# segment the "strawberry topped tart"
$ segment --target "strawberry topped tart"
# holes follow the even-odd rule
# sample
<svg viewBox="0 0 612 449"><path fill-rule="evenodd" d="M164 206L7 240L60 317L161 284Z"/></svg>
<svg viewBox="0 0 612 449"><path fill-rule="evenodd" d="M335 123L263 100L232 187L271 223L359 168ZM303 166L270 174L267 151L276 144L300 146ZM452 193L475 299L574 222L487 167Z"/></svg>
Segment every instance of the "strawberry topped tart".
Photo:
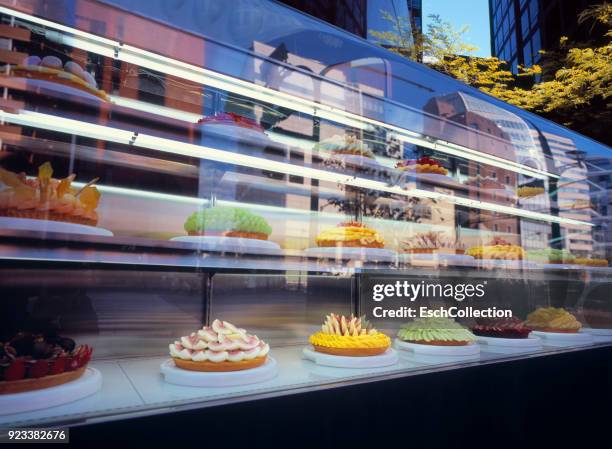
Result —
<svg viewBox="0 0 612 449"><path fill-rule="evenodd" d="M220 134L226 136L247 138L252 137L260 139L269 139L263 127L254 120L232 112L220 112L210 116L204 117L197 122L202 126L203 131L210 131L211 133Z"/></svg>
<svg viewBox="0 0 612 449"><path fill-rule="evenodd" d="M418 173L423 173L444 175L448 175L448 170L438 161L427 156L424 156L420 158L415 160L409 160L401 161L397 162L395 168L401 171L412 171Z"/></svg>
<svg viewBox="0 0 612 449"><path fill-rule="evenodd" d="M91 347L84 345L77 346L72 339L55 335L46 335L27 332L19 332L4 342L0 342L0 394L19 393L57 386L78 379L84 372L93 352Z"/></svg>
<svg viewBox="0 0 612 449"><path fill-rule="evenodd" d="M170 354L178 368L192 371L213 372L220 372L237 371L255 368L262 365L266 362L270 347L267 343L228 322L215 319L211 326L206 326L199 330L181 338L168 346Z"/></svg>
<svg viewBox="0 0 612 449"><path fill-rule="evenodd" d="M258 123L253 120L243 116L237 115L239 114L229 112L229 113L222 112L214 115L205 117L199 120L198 124L224 125L229 125L241 127L255 130L263 133L264 129Z"/></svg>

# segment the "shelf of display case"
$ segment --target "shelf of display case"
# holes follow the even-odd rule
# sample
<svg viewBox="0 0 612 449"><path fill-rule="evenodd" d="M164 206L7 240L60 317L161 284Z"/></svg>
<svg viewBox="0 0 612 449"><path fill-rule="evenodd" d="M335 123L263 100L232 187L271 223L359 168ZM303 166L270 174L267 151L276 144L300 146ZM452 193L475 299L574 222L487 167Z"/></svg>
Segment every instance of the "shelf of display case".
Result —
<svg viewBox="0 0 612 449"><path fill-rule="evenodd" d="M377 126L396 134L397 138L451 155L465 157L494 166L541 179L558 178L557 174L477 151L455 144L430 138L400 127L358 115L324 104L289 94L190 64L116 41L89 33L4 7L0 7L0 13L10 15L24 21L44 26L43 35L50 41L98 54L112 59L129 63L194 82L204 86L215 88L264 102L288 108L295 111L326 119L352 127L364 129L370 126ZM165 108L156 109L150 105L143 105L139 102L120 102L126 107L137 108L142 112L193 123L194 116L174 112Z"/></svg>
<svg viewBox="0 0 612 449"><path fill-rule="evenodd" d="M176 411L215 406L221 404L251 400L271 394L285 395L330 388L340 385L349 385L496 363L510 363L515 360L584 350L586 346L556 348L552 347L541 348L519 354L503 354L488 352L483 348L480 354L467 360L459 360L446 357L419 359L401 351L398 364L380 368L347 369L324 367L302 358L302 346L291 347L273 348L271 353L278 363L278 375L273 379L256 384L230 387L206 388L179 386L165 383L160 373L160 366L168 357L139 358L91 362L91 366L100 371L103 378L102 389L92 396L69 404L26 413L0 416L0 427L50 426L65 425L72 426L155 414L165 411ZM588 347L607 347L612 345L612 337L602 337Z"/></svg>
<svg viewBox="0 0 612 449"><path fill-rule="evenodd" d="M0 110L0 119L10 123L102 140L130 146L144 148L165 154L181 155L198 159L205 159L240 166L330 182L346 186L373 190L408 197L425 198L444 201L471 208L496 212L547 222L589 227L593 224L584 221L516 208L509 206L454 196L454 195L419 189L406 189L399 186L390 185L386 182L292 164L205 146L186 143L140 133L136 131L115 128L23 110L16 114Z"/></svg>
<svg viewBox="0 0 612 449"><path fill-rule="evenodd" d="M577 273L586 272L597 278L612 276L612 267L592 267L581 265L559 264L520 264L500 263L496 264L464 263L455 263L444 260L418 258L412 261L400 254L389 260L364 260L340 251L325 257L298 250L262 251L255 252L205 251L196 243L135 237L114 237L56 233L46 233L0 229L0 259L8 262L43 263L98 264L112 266L125 266L189 268L196 268L212 272L252 271L263 272L295 271L325 273L346 276L362 273L374 272L380 275L420 274L427 276L444 274L459 277L471 276L496 278L502 273L510 278L539 279L544 272L548 280L567 273Z"/></svg>

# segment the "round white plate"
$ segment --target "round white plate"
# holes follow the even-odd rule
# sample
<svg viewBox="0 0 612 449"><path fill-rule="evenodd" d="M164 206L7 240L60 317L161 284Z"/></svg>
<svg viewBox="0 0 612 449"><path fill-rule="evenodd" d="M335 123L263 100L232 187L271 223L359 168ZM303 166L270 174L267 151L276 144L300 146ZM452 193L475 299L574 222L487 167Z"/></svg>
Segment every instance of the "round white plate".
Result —
<svg viewBox="0 0 612 449"><path fill-rule="evenodd" d="M484 347L491 347L524 348L538 348L542 346L542 341L539 337L530 335L528 338L499 338L493 337L477 336L477 342Z"/></svg>
<svg viewBox="0 0 612 449"><path fill-rule="evenodd" d="M451 176L434 173L416 173L415 178L421 180L426 180L437 183L449 183L461 185L455 181Z"/></svg>
<svg viewBox="0 0 612 449"><path fill-rule="evenodd" d="M530 261L530 262L535 264L535 268L541 269L554 270L565 270L576 269L580 267L578 265L568 264L554 264L546 263L534 262Z"/></svg>
<svg viewBox="0 0 612 449"><path fill-rule="evenodd" d="M586 333L597 336L612 336L612 329L596 328L582 328L580 332L582 333Z"/></svg>
<svg viewBox="0 0 612 449"><path fill-rule="evenodd" d="M102 385L102 375L97 369L89 367L84 371L82 376L75 380L61 385L38 390L19 393L7 394L0 395L0 415L7 415L38 410L61 405L76 401L92 395L100 390Z"/></svg>
<svg viewBox="0 0 612 449"><path fill-rule="evenodd" d="M331 355L317 352L308 346L303 349L303 357L308 360L312 361L318 365L340 368L372 368L383 367L393 365L398 362L398 354L391 348L381 355L360 357L342 356Z"/></svg>
<svg viewBox="0 0 612 449"><path fill-rule="evenodd" d="M397 254L393 251L382 248L367 248L345 247L317 247L315 248L308 248L304 250L304 254L311 257L328 258L353 259L372 261L394 262Z"/></svg>
<svg viewBox="0 0 612 449"><path fill-rule="evenodd" d="M353 168L365 168L373 170L386 170L386 167L377 162L375 159L357 155L349 154L334 154L327 160L337 160L343 163L348 167Z"/></svg>
<svg viewBox="0 0 612 449"><path fill-rule="evenodd" d="M530 335L536 336L541 338L544 345L551 346L562 346L585 345L591 344L594 340L592 335L588 333L560 333L536 331L532 331Z"/></svg>
<svg viewBox="0 0 612 449"><path fill-rule="evenodd" d="M209 135L213 137L228 139L236 139L252 145L254 144L264 146L272 144L274 143L266 134L256 130L228 124L202 124L201 129L204 135Z"/></svg>
<svg viewBox="0 0 612 449"><path fill-rule="evenodd" d="M280 245L274 242L267 240L251 239L234 237L212 236L181 236L170 239L174 241L193 243L197 244L202 249L211 251L228 252L260 252L262 251L267 253L272 252L280 252Z"/></svg>
<svg viewBox="0 0 612 449"><path fill-rule="evenodd" d="M419 263L417 262L433 263L441 265L470 266L474 266L476 260L471 256L460 254L446 254L442 253L428 254L421 254L417 253L415 254L405 253L399 255L399 260L408 263L414 262Z"/></svg>
<svg viewBox="0 0 612 449"><path fill-rule="evenodd" d="M483 268L491 268L514 269L521 269L538 268L536 263L524 260L514 260L492 259L477 259L477 265Z"/></svg>
<svg viewBox="0 0 612 449"><path fill-rule="evenodd" d="M203 372L184 370L176 367L173 360L169 359L163 362L160 366L161 372L166 382L177 385L195 387L227 387L245 385L263 382L275 378L278 372L277 363L272 357L268 356L266 362L261 366L246 370L226 372Z"/></svg>
<svg viewBox="0 0 612 449"><path fill-rule="evenodd" d="M416 354L439 356L472 356L480 353L480 345L473 343L461 346L440 346L421 344L406 342L396 338L395 341L395 347L400 350L412 352Z"/></svg>
<svg viewBox="0 0 612 449"><path fill-rule="evenodd" d="M103 228L73 223L48 220L31 219L27 218L4 217L0 217L0 229L41 232L45 233L49 232L101 236L113 236L112 232Z"/></svg>

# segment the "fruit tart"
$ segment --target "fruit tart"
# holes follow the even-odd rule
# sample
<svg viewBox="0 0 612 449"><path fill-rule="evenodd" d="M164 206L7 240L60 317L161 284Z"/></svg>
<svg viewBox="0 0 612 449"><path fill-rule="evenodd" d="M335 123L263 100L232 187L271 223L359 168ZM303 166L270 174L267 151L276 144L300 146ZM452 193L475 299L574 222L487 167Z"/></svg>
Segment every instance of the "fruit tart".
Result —
<svg viewBox="0 0 612 449"><path fill-rule="evenodd" d="M55 335L46 335L21 332L4 342L0 342L0 394L18 393L42 389L60 385L78 379L84 372L92 356L92 348L86 345L77 346L72 339Z"/></svg>
<svg viewBox="0 0 612 449"><path fill-rule="evenodd" d="M61 58L51 55L44 56L42 59L38 56L33 55L25 57L21 64L10 67L10 75L30 79L46 81L71 87L93 95L105 101L109 100L108 96L105 91L98 88L96 81L93 75L85 70L82 66L73 61L62 62Z"/></svg>
<svg viewBox="0 0 612 449"><path fill-rule="evenodd" d="M373 152L369 149L368 145L359 140L357 137L350 135L343 136L335 135L323 140L315 146L316 149L332 153L334 155L350 155L359 156L370 159L375 159Z"/></svg>
<svg viewBox="0 0 612 449"><path fill-rule="evenodd" d="M475 342L475 336L467 329L455 321L450 319L441 317L437 318L433 318L418 318L413 321L406 324L402 325L397 335L399 339L406 342L426 345L445 346L464 346Z"/></svg>
<svg viewBox="0 0 612 449"><path fill-rule="evenodd" d="M440 230L439 232L431 232L419 233L402 242L402 249L404 253L419 254L463 254L465 251L465 246L456 239L449 236Z"/></svg>
<svg viewBox="0 0 612 449"><path fill-rule="evenodd" d="M575 263L576 257L568 251L564 250L551 248L546 249L532 250L527 251L527 260L535 262L549 264L571 264Z"/></svg>
<svg viewBox="0 0 612 449"><path fill-rule="evenodd" d="M323 325L320 331L310 336L309 341L312 345L315 351L332 355L357 357L366 356L373 356L385 353L390 346L390 338L386 335L373 328L363 317L359 318L352 315L348 318L342 315L331 314L327 316Z"/></svg>
<svg viewBox="0 0 612 449"><path fill-rule="evenodd" d="M369 228L362 223L356 222L346 222L338 224L335 228L327 229L317 236L316 243L318 247L350 247L373 248L384 248L384 241L377 231Z"/></svg>
<svg viewBox="0 0 612 449"><path fill-rule="evenodd" d="M420 158L415 160L409 160L401 161L397 162L395 168L401 171L412 171L418 173L424 173L446 175L448 174L448 170L438 161L427 156L424 156Z"/></svg>
<svg viewBox="0 0 612 449"><path fill-rule="evenodd" d="M599 258L576 258L574 261L575 264L593 267L607 267L608 265L608 261L607 259Z"/></svg>
<svg viewBox="0 0 612 449"><path fill-rule="evenodd" d="M513 245L500 237L496 237L490 241L487 245L472 247L467 250L466 254L478 259L510 260L523 260L526 256L525 250L521 246Z"/></svg>
<svg viewBox="0 0 612 449"><path fill-rule="evenodd" d="M175 365L179 368L191 371L214 372L240 371L258 367L265 363L270 349L269 345L254 335L249 334L243 329L239 328L228 322L215 319L211 326L206 326L196 332L192 333L169 345L170 354L174 361Z"/></svg>
<svg viewBox="0 0 612 449"><path fill-rule="evenodd" d="M562 308L546 307L537 309L529 314L525 323L526 326L536 331L560 333L576 333L581 329L582 325L576 318L576 317L564 309Z"/></svg>
<svg viewBox="0 0 612 449"><path fill-rule="evenodd" d="M249 211L238 208L217 206L193 213L186 221L184 225L185 231L191 236L216 236L231 237L264 240L268 240L269 236L273 230L264 218Z"/></svg>
<svg viewBox="0 0 612 449"><path fill-rule="evenodd" d="M525 325L523 321L517 318L508 318L504 319L477 319L476 324L471 329L472 333L478 336L487 337L500 338L521 339L528 338L531 329Z"/></svg>
<svg viewBox="0 0 612 449"><path fill-rule="evenodd" d="M545 191L546 190L542 187L522 186L517 189L517 196L520 198L527 199L544 193Z"/></svg>
<svg viewBox="0 0 612 449"><path fill-rule="evenodd" d="M231 112L220 112L214 115L201 118L197 123L201 125L212 126L219 128L228 126L231 127L237 127L258 132L265 136L265 130L261 125L254 120Z"/></svg>
<svg viewBox="0 0 612 449"><path fill-rule="evenodd" d="M38 176L34 178L28 177L23 173L15 173L0 167L0 216L49 220L75 223L94 226L98 223L98 215L96 211L100 198L100 193L93 184L95 180L78 189L71 186L75 177L74 173L63 179L52 178L53 168L49 162L45 162L38 168Z"/></svg>

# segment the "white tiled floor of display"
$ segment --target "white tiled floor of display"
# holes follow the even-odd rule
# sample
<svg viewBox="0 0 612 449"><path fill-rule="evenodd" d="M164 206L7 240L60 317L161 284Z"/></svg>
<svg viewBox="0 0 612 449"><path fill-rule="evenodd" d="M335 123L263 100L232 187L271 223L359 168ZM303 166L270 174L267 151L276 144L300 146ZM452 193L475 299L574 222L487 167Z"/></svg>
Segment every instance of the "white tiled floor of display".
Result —
<svg viewBox="0 0 612 449"><path fill-rule="evenodd" d="M68 404L39 411L10 415L0 416L0 427L16 427L34 425L73 423L80 418L102 417L108 415L137 412L164 406L175 406L192 403L200 403L262 393L305 387L312 387L337 381L366 379L381 375L397 374L402 375L416 374L423 370L437 370L447 366L451 369L469 364L502 360L508 356L484 352L472 358L467 358L464 362L441 359L436 363L415 361L407 354L400 352L399 364L382 368L364 369L344 369L319 366L312 362L303 359L301 354L303 346L274 348L270 355L278 362L279 373L274 379L256 384L232 387L212 388L184 387L166 383L160 372L160 365L168 357L162 357L94 362L90 365L96 368L103 374L102 390L90 397ZM550 348L518 355L520 357L550 353ZM596 339L595 343L611 343L612 337Z"/></svg>

